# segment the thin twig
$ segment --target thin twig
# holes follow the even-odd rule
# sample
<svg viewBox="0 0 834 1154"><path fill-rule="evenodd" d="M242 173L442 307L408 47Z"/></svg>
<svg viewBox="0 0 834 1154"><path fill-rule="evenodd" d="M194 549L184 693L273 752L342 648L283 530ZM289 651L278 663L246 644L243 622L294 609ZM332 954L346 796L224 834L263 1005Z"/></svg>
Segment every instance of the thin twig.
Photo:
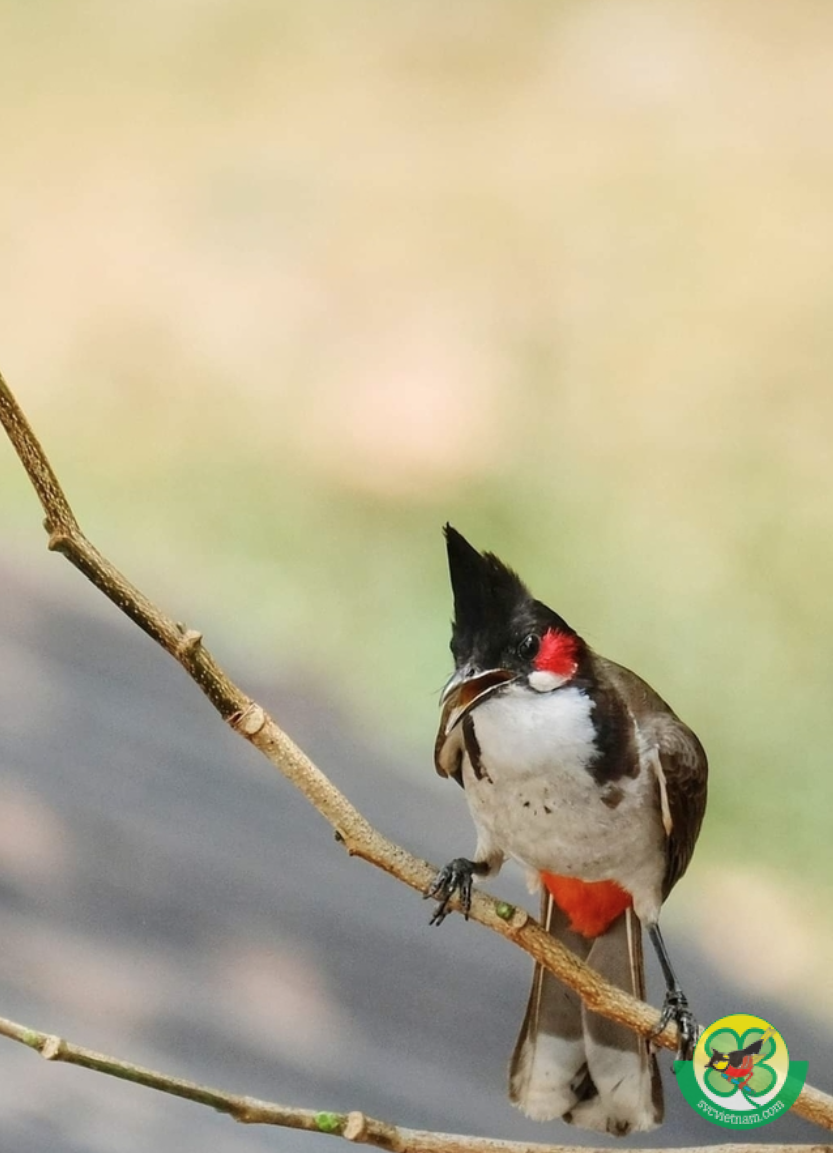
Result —
<svg viewBox="0 0 834 1154"><path fill-rule="evenodd" d="M229 725L258 748L304 795L331 826L350 854L364 859L425 894L437 871L379 833L256 702L252 700L228 678L202 643L202 634L170 619L124 577L84 536L45 454L13 394L0 373L0 418L44 508L50 549L59 551L113 602L182 665ZM590 1009L647 1037L652 1037L660 1012L611 985L543 929L526 912L480 892L473 897L471 919L513 941L578 994ZM829 1130L832 1126L832 1098L806 1085L791 1109ZM670 1025L654 1041L671 1050L677 1049L677 1028Z"/></svg>
<svg viewBox="0 0 834 1154"><path fill-rule="evenodd" d="M387 1151L461 1154L465 1152L543 1154L588 1154L608 1148L584 1146L550 1146L538 1144L521 1144L473 1136L448 1134L403 1128L369 1116L360 1111L343 1112L321 1111L289 1107L204 1086L83 1048L56 1036L39 1032L0 1017L0 1034L36 1050L46 1059L81 1066L207 1106L227 1114L240 1123L273 1125L340 1136L347 1140ZM733 1144L691 1148L694 1154L723 1151L729 1152L780 1151L803 1152L830 1151L832 1147L820 1145L742 1145Z"/></svg>

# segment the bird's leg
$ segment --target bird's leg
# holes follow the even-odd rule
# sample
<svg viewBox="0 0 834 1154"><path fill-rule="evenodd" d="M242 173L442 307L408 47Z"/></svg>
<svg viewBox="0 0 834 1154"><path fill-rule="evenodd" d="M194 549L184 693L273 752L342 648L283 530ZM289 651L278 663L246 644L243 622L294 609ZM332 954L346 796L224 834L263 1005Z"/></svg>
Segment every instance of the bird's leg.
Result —
<svg viewBox="0 0 834 1154"><path fill-rule="evenodd" d="M673 1019L678 1026L679 1036L677 1060L692 1061L693 1055L698 1036L698 1027L673 968L658 925L655 923L648 926L648 933L659 960L667 987L660 1020L655 1030L655 1035L660 1034Z"/></svg>
<svg viewBox="0 0 834 1154"><path fill-rule="evenodd" d="M430 888L424 896L426 898L434 897L440 899L430 919L430 924L435 925L441 924L449 911L449 903L456 892L459 896L460 906L466 920L468 920L471 902L473 875L485 876L491 872L489 862L475 861L465 858L455 858L438 872Z"/></svg>

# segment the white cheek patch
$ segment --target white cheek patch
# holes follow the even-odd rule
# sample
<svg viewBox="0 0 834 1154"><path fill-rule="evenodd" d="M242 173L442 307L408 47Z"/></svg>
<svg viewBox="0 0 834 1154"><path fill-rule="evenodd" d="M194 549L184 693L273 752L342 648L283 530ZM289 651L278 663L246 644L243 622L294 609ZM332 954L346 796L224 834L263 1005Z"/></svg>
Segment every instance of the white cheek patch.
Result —
<svg viewBox="0 0 834 1154"><path fill-rule="evenodd" d="M528 675L528 683L530 687L537 692L542 693L549 692L565 684L568 679L567 677L550 671L542 670L537 670Z"/></svg>

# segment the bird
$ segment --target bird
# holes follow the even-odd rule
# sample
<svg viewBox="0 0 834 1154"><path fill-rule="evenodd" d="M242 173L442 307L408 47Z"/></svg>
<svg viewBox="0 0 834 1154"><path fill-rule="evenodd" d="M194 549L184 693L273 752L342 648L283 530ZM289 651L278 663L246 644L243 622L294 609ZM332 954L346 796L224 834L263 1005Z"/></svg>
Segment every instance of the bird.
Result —
<svg viewBox="0 0 834 1154"><path fill-rule="evenodd" d="M764 1033L745 1048L725 1053L713 1048L705 1069L714 1069L739 1088L743 1090L751 1080L755 1071L756 1062L760 1060L763 1043L775 1032L773 1027L769 1027Z"/></svg>
<svg viewBox="0 0 834 1154"><path fill-rule="evenodd" d="M458 907L468 917L474 878L493 877L508 859L520 864L541 896L541 925L606 978L641 1000L645 998L642 934L645 930L658 956L666 987L658 1034L672 1019L679 1026L678 1058L691 1061L699 1029L675 972L658 925L661 906L690 863L706 807L708 762L700 740L647 683L631 671L597 653L560 615L533 596L519 576L492 552L479 552L449 523L444 528L454 607L451 642L454 669L441 694L441 717L434 753L436 771L462 787L477 831L474 858L456 857L439 872L425 896L438 899L431 921L441 925L457 895ZM663 1119L663 1096L657 1061L649 1042L628 1029L588 1010L573 991L536 963L528 1005L510 1065L509 1097L525 1114L541 1121L559 1118L583 1128L618 1135L654 1129Z"/></svg>

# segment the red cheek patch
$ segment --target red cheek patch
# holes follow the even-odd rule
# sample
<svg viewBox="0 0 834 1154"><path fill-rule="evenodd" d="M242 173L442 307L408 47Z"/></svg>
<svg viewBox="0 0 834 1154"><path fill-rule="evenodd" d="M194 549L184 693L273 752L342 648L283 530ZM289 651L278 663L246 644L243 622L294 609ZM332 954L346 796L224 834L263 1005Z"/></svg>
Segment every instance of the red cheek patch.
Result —
<svg viewBox="0 0 834 1154"><path fill-rule="evenodd" d="M566 677L572 676L576 669L577 638L573 635L550 629L543 636L539 651L534 661L535 669Z"/></svg>

